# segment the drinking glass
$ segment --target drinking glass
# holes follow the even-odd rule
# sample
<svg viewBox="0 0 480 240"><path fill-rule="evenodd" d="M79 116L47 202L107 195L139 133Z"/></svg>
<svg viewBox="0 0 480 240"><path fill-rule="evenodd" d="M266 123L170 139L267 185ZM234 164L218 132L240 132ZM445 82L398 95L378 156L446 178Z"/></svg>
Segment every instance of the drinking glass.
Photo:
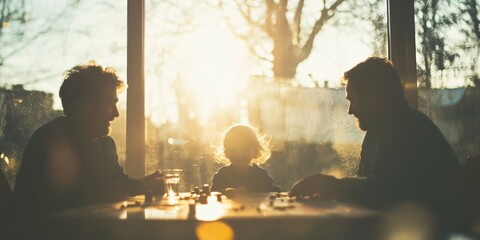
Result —
<svg viewBox="0 0 480 240"><path fill-rule="evenodd" d="M165 192L166 196L178 196L179 194L179 189L181 178L182 169L163 169L162 172L164 176L164 180Z"/></svg>

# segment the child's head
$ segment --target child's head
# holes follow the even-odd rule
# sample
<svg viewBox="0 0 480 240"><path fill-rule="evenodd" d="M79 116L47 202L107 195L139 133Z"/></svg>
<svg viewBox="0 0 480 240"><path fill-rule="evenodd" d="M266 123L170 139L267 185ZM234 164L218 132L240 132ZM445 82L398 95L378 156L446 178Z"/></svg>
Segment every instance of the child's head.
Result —
<svg viewBox="0 0 480 240"><path fill-rule="evenodd" d="M232 126L225 132L223 140L223 151L224 157L218 160L223 163L231 163L237 165L245 165L254 164L261 165L267 160L270 155L270 152L265 141L263 136L259 136L254 128L247 125L237 124Z"/></svg>

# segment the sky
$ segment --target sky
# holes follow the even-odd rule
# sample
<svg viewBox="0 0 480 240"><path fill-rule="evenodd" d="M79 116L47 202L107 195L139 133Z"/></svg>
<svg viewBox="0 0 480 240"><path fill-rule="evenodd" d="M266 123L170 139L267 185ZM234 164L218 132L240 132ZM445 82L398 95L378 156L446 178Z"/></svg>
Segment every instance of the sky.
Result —
<svg viewBox="0 0 480 240"><path fill-rule="evenodd" d="M188 9L196 1L183 1L175 7L168 6L160 0L156 6L147 1L146 50L146 111L157 124L178 120L178 113L175 107L178 102L173 91L175 85L180 79L187 86L189 92L200 104L201 109L191 114L201 115L199 119L207 119L214 109L214 105L227 106L233 101L242 101L240 94L244 91L251 76L271 75L271 68L249 54L244 42L235 37L225 25L221 14L208 6ZM28 34L54 21L54 28L52 32L37 39L17 54L7 60L0 72L8 81L0 84L25 84L25 88L45 91L55 93L55 108L60 109L61 105L57 93L62 80L62 73L73 66L93 59L102 65L115 67L122 77L126 78L126 1L108 0L103 1L83 0L75 8L62 11L67 1L59 0L44 1L38 0L27 0L31 21L27 23L29 29ZM296 83L304 87L313 87L316 80L322 87L324 81L328 81L329 87L339 87L339 80L345 71L372 54L370 26L358 21L355 26L344 27L328 25L318 34L312 55L298 67ZM454 87L463 84L456 81L445 82L443 86ZM193 22L199 27L188 29L188 20ZM125 105L126 93L120 97L121 107ZM183 11L177 6L186 7L188 11ZM172 35L172 31L183 32ZM448 76L452 79L459 76Z"/></svg>

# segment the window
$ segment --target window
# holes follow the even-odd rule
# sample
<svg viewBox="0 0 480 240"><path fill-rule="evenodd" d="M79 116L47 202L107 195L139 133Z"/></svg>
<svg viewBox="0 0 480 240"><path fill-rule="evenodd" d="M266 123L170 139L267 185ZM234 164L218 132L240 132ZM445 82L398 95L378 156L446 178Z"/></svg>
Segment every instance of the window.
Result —
<svg viewBox="0 0 480 240"><path fill-rule="evenodd" d="M344 1L336 7L335 1L304 3L301 18L294 18L298 1L290 0L283 15L281 6L270 6L271 10L286 18L267 18L266 6L255 1L245 1L248 5L236 5L229 1L182 1L178 3L155 0L146 0L145 74L146 132L145 169L147 174L157 168L182 167L185 171L184 191L202 183L209 183L214 172L222 166L214 162L214 151L220 146L221 134L230 125L237 122L250 123L271 139L272 156L264 166L283 189L287 191L296 180L313 172L322 171L340 175L354 175L357 167L363 133L356 129L354 118L347 115L347 105L339 79L343 72L368 56L387 56L387 2L380 0ZM93 59L103 65L115 67L126 78L127 1L50 1L27 0L4 3L11 9L19 9L20 14L1 23L0 44L10 47L0 49L0 110L0 147L10 162L1 166L13 184L22 150L32 132L40 125L60 114L61 105L57 94L61 81L61 73L75 65ZM415 19L419 108L434 120L450 142L461 159L480 150L473 134L477 132L478 60L478 34L471 23L476 21L467 0L461 3L445 0L432 7L432 1L415 1ZM305 60L289 60L296 45L304 46L307 42L313 26L324 8L329 17L315 36L311 49L305 48ZM121 117L114 123L112 134L116 140L121 160L125 160L125 93L120 102ZM290 31L276 31L293 35L286 37L273 34L274 25L288 27ZM389 51L401 51L393 43ZM397 30L399 25L392 24L392 30ZM389 13L395 13L399 10L393 7ZM390 1L390 6L398 1Z"/></svg>
<svg viewBox="0 0 480 240"><path fill-rule="evenodd" d="M184 190L190 190L195 186L211 182L212 176L222 165L215 162L215 153L221 145L222 133L233 123L248 123L259 129L270 141L272 155L264 166L274 178L276 184L286 191L300 178L320 171L339 175L355 175L364 133L357 129L355 119L347 114L347 103L344 90L339 81L344 72L371 55L387 57L387 22L385 1L333 1L304 3L298 22L295 17L298 1L288 1L287 12L277 19L267 14L270 10L282 14L280 5L267 6L261 1L246 1L237 5L232 1L184 1L174 4L163 1L146 1L146 68L145 89L147 141L146 150L146 174L157 168L179 167L184 169L185 177ZM311 32L323 9L327 20L316 24L320 30L313 38ZM313 40L313 46L309 47L309 38Z"/></svg>
<svg viewBox="0 0 480 240"><path fill-rule="evenodd" d="M463 1L459 2L442 0L443 1L415 1L416 36L417 50L418 96L419 109L426 114L435 122L452 146L461 162L469 155L478 154L480 150L480 142L476 135L479 131L478 127L479 111L479 74L480 64L479 60L480 35L478 31L478 20L480 16L475 9L479 7L475 1Z"/></svg>
<svg viewBox="0 0 480 240"><path fill-rule="evenodd" d="M5 47L0 49L0 148L4 155L0 165L1 169L5 172L12 187L20 163L23 149L31 135L37 128L55 117L63 114L58 93L62 80L62 73L73 66L93 60L104 66L110 66L116 68L122 77L126 78L126 12L127 6L126 1L107 0L100 3L91 0L79 1L70 1L56 0L52 1L27 0L23 1L0 1L0 8L4 9L0 31L0 44ZM125 161L125 97L120 100L119 107L122 117L113 123L112 134L116 141L121 161Z"/></svg>

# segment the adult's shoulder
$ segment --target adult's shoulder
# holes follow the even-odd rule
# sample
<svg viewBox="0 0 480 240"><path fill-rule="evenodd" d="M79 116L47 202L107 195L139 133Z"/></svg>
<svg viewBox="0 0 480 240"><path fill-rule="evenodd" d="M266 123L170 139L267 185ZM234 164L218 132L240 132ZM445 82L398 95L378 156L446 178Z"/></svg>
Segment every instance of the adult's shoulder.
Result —
<svg viewBox="0 0 480 240"><path fill-rule="evenodd" d="M406 129L401 129L403 130L412 133L418 134L422 133L426 133L431 134L435 132L440 132L438 128L434 122L426 115L420 111L411 109L406 111L405 112L402 117L403 121L405 125Z"/></svg>
<svg viewBox="0 0 480 240"><path fill-rule="evenodd" d="M407 106L405 106L394 110L388 115L386 123L382 129L385 130L385 126L388 131L396 134L405 135L417 135L425 131L429 131L433 128L431 127L436 128L434 123L430 119L430 118L423 113L417 110L411 108Z"/></svg>
<svg viewBox="0 0 480 240"><path fill-rule="evenodd" d="M405 110L406 114L405 115L407 120L410 122L417 123L425 123L429 124L432 123L431 119L425 114L418 110L410 109L406 111Z"/></svg>
<svg viewBox="0 0 480 240"><path fill-rule="evenodd" d="M38 128L33 134L31 138L33 140L38 140L45 141L65 138L65 136L69 135L68 124L67 118L63 116L54 119L46 123Z"/></svg>
<svg viewBox="0 0 480 240"><path fill-rule="evenodd" d="M435 123L426 115L420 111L411 109L402 117L403 126L401 126L398 130L400 136L403 140L407 140L411 144L426 149L430 149L434 152L433 148L438 149L434 151L444 152L449 155L454 155L450 145L441 131Z"/></svg>
<svg viewBox="0 0 480 240"><path fill-rule="evenodd" d="M32 180L33 179L39 183L43 183L42 181L46 172L41 170L49 161L47 160L52 154L51 150L54 149L62 151L66 151L62 144L68 144L68 140L65 136L66 128L66 119L63 117L58 117L48 122L37 129L33 134L24 150L20 167L17 177L15 191L22 191L29 188L31 184L34 184ZM63 146L61 148L57 146ZM61 156L64 156L63 152ZM37 179L33 176L37 176Z"/></svg>

